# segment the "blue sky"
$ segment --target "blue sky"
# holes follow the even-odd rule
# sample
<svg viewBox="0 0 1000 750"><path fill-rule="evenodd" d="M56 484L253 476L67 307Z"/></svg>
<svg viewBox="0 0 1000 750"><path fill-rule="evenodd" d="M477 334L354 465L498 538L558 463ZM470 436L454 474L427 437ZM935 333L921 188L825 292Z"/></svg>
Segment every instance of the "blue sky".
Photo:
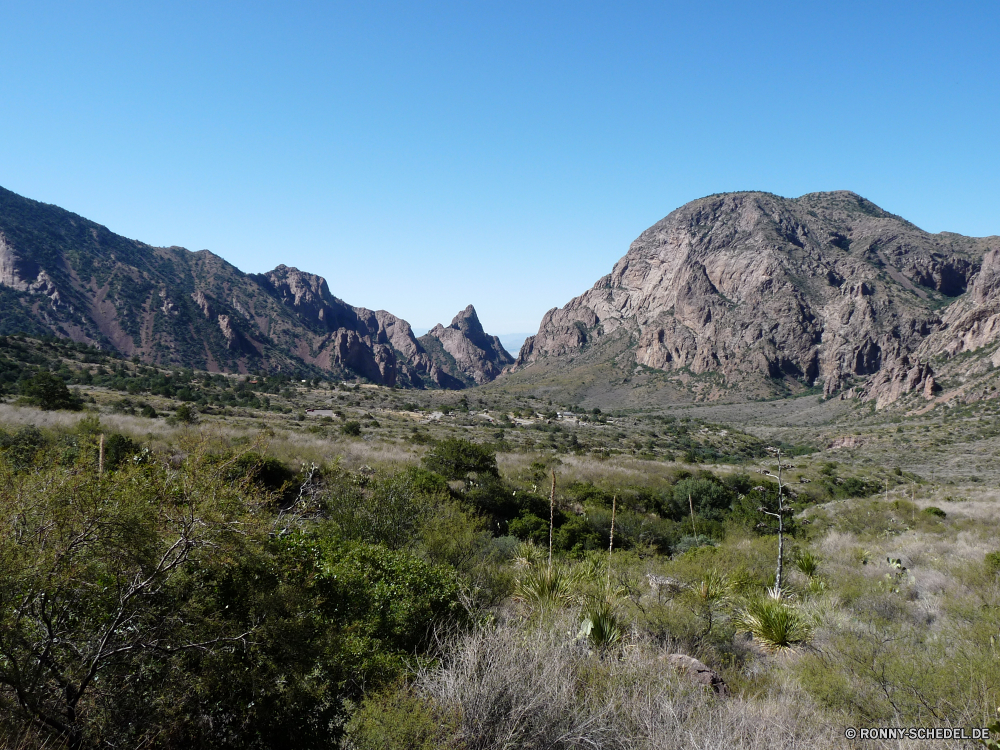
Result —
<svg viewBox="0 0 1000 750"><path fill-rule="evenodd" d="M607 273L641 231L690 199L725 190L761 189L791 197L818 190L851 189L928 230L1000 235L1000 44L1000 3L778 2L620 3L42 2L0 4L0 185L32 198L63 206L125 235L155 244L211 249L245 271L260 272L283 262L327 277L333 293L355 305L391 310L421 329L445 322L471 301L491 333L534 331L545 310L563 304Z"/></svg>

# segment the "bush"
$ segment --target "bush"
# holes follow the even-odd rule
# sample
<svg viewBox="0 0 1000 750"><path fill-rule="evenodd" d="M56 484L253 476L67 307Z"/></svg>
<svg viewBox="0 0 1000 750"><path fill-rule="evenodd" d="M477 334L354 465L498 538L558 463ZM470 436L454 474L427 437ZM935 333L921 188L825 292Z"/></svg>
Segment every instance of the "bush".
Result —
<svg viewBox="0 0 1000 750"><path fill-rule="evenodd" d="M996 551L985 554L985 563L988 571L994 574L1000 573L1000 551Z"/></svg>
<svg viewBox="0 0 1000 750"><path fill-rule="evenodd" d="M193 424L197 422L197 416L195 411L188 403L182 403L177 408L173 416L167 419L170 424Z"/></svg>
<svg viewBox="0 0 1000 750"><path fill-rule="evenodd" d="M696 515L700 518L711 520L722 520L725 512L729 510L732 500L732 496L726 487L713 478L701 477L692 477L679 482L674 486L673 493L672 518L678 520L690 514L690 504L693 503Z"/></svg>
<svg viewBox="0 0 1000 750"><path fill-rule="evenodd" d="M739 624L748 630L764 649L771 652L778 652L791 649L808 641L812 634L812 628L802 613L783 601L768 597L764 597L750 601L738 618Z"/></svg>
<svg viewBox="0 0 1000 750"><path fill-rule="evenodd" d="M349 420L344 423L341 427L342 434L349 436L356 437L361 435L361 425L359 421Z"/></svg>
<svg viewBox="0 0 1000 750"><path fill-rule="evenodd" d="M799 571L810 578L816 575L819 565L819 560L811 551L806 550L799 553L794 559L794 564Z"/></svg>
<svg viewBox="0 0 1000 750"><path fill-rule="evenodd" d="M411 688L394 686L390 689L367 697L348 723L347 734L351 747L357 750L432 750L452 748L460 749L464 745L459 738L460 718L455 711L447 711L425 696L419 694Z"/></svg>
<svg viewBox="0 0 1000 750"><path fill-rule="evenodd" d="M940 508L935 506L929 506L924 508L922 512L930 516L943 519L947 516L946 512Z"/></svg>
<svg viewBox="0 0 1000 750"><path fill-rule="evenodd" d="M510 521L507 529L509 534L523 540L547 546L549 531L549 522L529 512Z"/></svg>
<svg viewBox="0 0 1000 750"><path fill-rule="evenodd" d="M481 476L499 477L496 459L496 455L490 447L475 444L466 440L450 438L437 443L422 460L426 468L441 475L450 480L468 480L470 474L474 473Z"/></svg>
<svg viewBox="0 0 1000 750"><path fill-rule="evenodd" d="M288 488L295 476L293 472L277 459L252 451L241 454L229 462L226 474L228 481L235 482L244 479L270 493L280 493Z"/></svg>
<svg viewBox="0 0 1000 750"><path fill-rule="evenodd" d="M40 430L33 426L25 425L12 435L0 429L0 452L15 471L20 471L29 467L34 461L38 452L47 442Z"/></svg>
<svg viewBox="0 0 1000 750"><path fill-rule="evenodd" d="M327 501L329 519L344 538L384 545L391 549L401 549L414 543L416 531L433 507L433 502L447 497L428 495L419 490L421 477L405 472L390 476L378 475L360 486L345 476L338 477L331 484Z"/></svg>
<svg viewBox="0 0 1000 750"><path fill-rule="evenodd" d="M20 390L26 402L46 410L79 410L81 406L80 400L72 395L64 381L57 376L45 370L41 370L32 377L22 382L20 386Z"/></svg>
<svg viewBox="0 0 1000 750"><path fill-rule="evenodd" d="M105 438L105 468L109 470L117 468L140 451L142 446L123 434L117 433L112 433Z"/></svg>

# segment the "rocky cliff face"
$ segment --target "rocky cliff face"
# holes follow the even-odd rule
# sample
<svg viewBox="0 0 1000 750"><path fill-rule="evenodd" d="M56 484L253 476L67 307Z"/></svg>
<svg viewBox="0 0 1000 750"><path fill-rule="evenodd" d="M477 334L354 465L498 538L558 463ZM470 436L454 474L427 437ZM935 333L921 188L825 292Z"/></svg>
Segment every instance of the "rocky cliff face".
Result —
<svg viewBox="0 0 1000 750"><path fill-rule="evenodd" d="M975 239L953 234L929 234L852 193L835 191L787 199L764 193L741 193L712 196L686 204L640 235L610 273L577 299L544 315L537 335L527 340L510 371L525 373L535 366L564 371L582 358L588 362L613 361L623 379L646 368L669 374L677 384L673 394L696 398L755 397L821 386L827 395L857 385L862 396L887 403L912 390L930 394L937 390L925 340L936 333L942 350L993 341L1000 319L980 318L997 297L998 259L983 254L1000 245L998 238ZM974 291L949 308L972 285ZM953 338L962 330L961 344Z"/></svg>
<svg viewBox="0 0 1000 750"><path fill-rule="evenodd" d="M407 387L459 387L492 379L511 358L502 361L495 352L476 349L482 341L489 342L470 306L473 323L466 326L473 338L464 343L462 332L446 332L442 350L454 349L458 355L434 357L416 340L408 323L390 313L352 306L332 295L324 278L283 265L266 274L248 275L208 251L190 252L182 248L156 248L112 234L105 228L59 208L31 201L0 188L0 333L54 334L109 347L157 364L242 372L264 370L333 376L361 376L377 383Z"/></svg>
<svg viewBox="0 0 1000 750"><path fill-rule="evenodd" d="M473 306L469 306L456 315L448 327L438 324L419 340L429 354L434 367L437 371L457 378L467 385L488 383L499 376L507 366L513 363L514 359L504 348L497 337L485 333Z"/></svg>

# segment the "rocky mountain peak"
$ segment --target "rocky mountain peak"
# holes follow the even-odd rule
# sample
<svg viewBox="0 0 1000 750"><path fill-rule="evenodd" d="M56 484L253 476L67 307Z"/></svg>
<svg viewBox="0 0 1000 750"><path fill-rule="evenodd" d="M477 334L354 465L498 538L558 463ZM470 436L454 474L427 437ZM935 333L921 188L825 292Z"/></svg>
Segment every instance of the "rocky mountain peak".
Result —
<svg viewBox="0 0 1000 750"><path fill-rule="evenodd" d="M506 367L513 363L514 359L503 347L498 337L486 334L474 308L471 304L453 318L449 326L437 325L419 340L434 362L441 368L454 363L452 370L457 366L459 379L467 385L487 383L498 377Z"/></svg>
<svg viewBox="0 0 1000 750"><path fill-rule="evenodd" d="M104 346L158 364L228 371L279 370L342 377L362 376L375 383L408 387L458 387L492 378L494 370L479 370L467 362L468 376L452 356L435 362L416 339L408 323L386 311L351 306L333 295L324 277L282 264L265 274L246 274L207 250L192 252L180 247L153 247L115 235L104 227L57 207L32 201L0 188L0 318L0 333L50 333ZM471 307L459 327L488 341Z"/></svg>
<svg viewBox="0 0 1000 750"><path fill-rule="evenodd" d="M931 235L852 192L840 191L788 199L760 191L711 195L680 207L639 235L609 274L564 307L546 312L537 335L525 341L512 372L535 367L563 372L581 360L614 362L628 380L635 366L668 373L675 397L693 398L757 397L820 385L829 394L881 372L895 372L892 388L924 389L931 368L905 358L917 351L925 337L943 324L939 311L968 289L980 270L988 241L956 235Z"/></svg>

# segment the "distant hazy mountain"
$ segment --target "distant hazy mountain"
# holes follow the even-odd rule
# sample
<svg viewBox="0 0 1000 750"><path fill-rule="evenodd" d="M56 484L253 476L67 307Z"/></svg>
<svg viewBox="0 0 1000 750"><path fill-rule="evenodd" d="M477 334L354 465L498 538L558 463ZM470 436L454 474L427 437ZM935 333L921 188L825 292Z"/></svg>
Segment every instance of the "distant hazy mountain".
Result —
<svg viewBox="0 0 1000 750"><path fill-rule="evenodd" d="M386 312L354 307L332 295L324 278L282 265L267 274L248 275L207 250L192 252L179 247L159 248L113 234L107 228L55 206L32 201L0 188L0 333L52 334L109 347L147 362L234 372L265 370L329 376L360 376L386 385L459 387L491 380L513 359L483 331L471 305L446 329L439 326L418 342L406 321Z"/></svg>
<svg viewBox="0 0 1000 750"><path fill-rule="evenodd" d="M758 398L815 388L876 399L883 405L913 391L929 398L940 388L934 375L955 353L996 346L1000 338L1000 238L970 238L950 233L930 234L851 192L814 193L790 200L761 192L712 195L681 207L640 235L610 273L564 307L545 314L537 333L524 343L508 379L561 391L577 399L623 402Z"/></svg>

